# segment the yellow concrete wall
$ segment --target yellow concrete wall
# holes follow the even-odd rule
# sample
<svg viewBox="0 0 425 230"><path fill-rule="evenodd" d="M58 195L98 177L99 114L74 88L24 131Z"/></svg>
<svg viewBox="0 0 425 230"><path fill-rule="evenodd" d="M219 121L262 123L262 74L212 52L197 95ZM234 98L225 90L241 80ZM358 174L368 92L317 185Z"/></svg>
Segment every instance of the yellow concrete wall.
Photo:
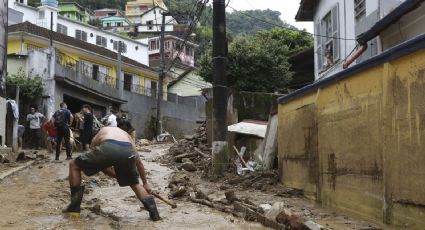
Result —
<svg viewBox="0 0 425 230"><path fill-rule="evenodd" d="M19 40L9 40L7 44L7 54L12 54L21 52L21 41Z"/></svg>
<svg viewBox="0 0 425 230"><path fill-rule="evenodd" d="M305 194L325 206L354 213L369 219L399 227L406 226L410 229L424 229L425 223L425 71L425 51L420 51L385 64L366 70L290 101L279 105L279 165L283 182L289 186L305 190Z"/></svg>

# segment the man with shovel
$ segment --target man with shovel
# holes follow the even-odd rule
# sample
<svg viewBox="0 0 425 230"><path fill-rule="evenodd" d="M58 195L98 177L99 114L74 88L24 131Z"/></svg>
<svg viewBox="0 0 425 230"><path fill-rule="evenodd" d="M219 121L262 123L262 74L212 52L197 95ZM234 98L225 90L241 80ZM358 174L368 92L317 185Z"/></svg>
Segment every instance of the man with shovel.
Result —
<svg viewBox="0 0 425 230"><path fill-rule="evenodd" d="M133 141L129 134L117 127L103 127L93 139L91 145L91 151L80 156L70 162L69 167L69 180L71 192L71 203L63 212L72 217L79 217L80 213L80 208L84 192L84 186L81 185L81 170L88 176L93 175L101 171L107 175L116 178L121 187L130 186L149 213L150 219L156 221L161 219L158 212L154 198L151 194L152 190L146 179L144 166L136 149ZM139 183L139 174L144 186Z"/></svg>

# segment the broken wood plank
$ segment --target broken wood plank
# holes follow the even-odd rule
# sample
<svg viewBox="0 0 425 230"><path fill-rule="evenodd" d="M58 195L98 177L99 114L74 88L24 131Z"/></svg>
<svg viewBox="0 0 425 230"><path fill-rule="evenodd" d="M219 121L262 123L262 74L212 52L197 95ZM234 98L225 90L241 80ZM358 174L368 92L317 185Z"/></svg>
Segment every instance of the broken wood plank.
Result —
<svg viewBox="0 0 425 230"><path fill-rule="evenodd" d="M240 154L237 148L235 147L237 146L233 146L233 147L236 152L236 153L240 160L242 164L245 168L247 168L247 164L243 158Z"/></svg>

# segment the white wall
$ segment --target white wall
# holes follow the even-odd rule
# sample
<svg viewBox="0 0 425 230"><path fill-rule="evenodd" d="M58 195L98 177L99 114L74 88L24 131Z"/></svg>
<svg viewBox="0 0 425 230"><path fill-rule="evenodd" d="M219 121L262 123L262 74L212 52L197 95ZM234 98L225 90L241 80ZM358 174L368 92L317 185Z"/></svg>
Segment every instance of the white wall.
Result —
<svg viewBox="0 0 425 230"><path fill-rule="evenodd" d="M111 43L111 39L114 41L120 41L124 42L127 46L127 52L122 55L146 65L149 65L148 53L148 49L147 45L136 41L131 39L125 38L121 36L101 30L97 29L97 28L70 20L63 17L59 16L58 21L59 23L68 27L68 36L75 37L75 32L77 29L82 30L87 32L87 42L92 44L96 44L96 35L102 36L107 38L107 46L106 48L115 52L117 51L113 49L113 43Z"/></svg>
<svg viewBox="0 0 425 230"><path fill-rule="evenodd" d="M132 20L135 21L139 21L136 23L140 23L142 24L138 26L138 32L157 32L161 31L162 16L161 14L162 10L158 9L156 11L156 16L154 12L155 11L150 11L141 17L140 20ZM166 21L165 31L169 32L174 30L174 26L172 25L176 24L176 22L173 17L169 16L166 16L166 18L165 23ZM149 25L147 25L148 20L149 21L153 21L153 25L151 25L152 29L149 29Z"/></svg>
<svg viewBox="0 0 425 230"><path fill-rule="evenodd" d="M382 33L380 35L382 42L383 51L384 50L391 48L405 41L409 40L425 33L425 4L422 5L401 18L400 21L392 25L388 28Z"/></svg>
<svg viewBox="0 0 425 230"><path fill-rule="evenodd" d="M96 45L96 34L107 38L108 43L106 48L112 51L116 52L113 48L113 43L109 40L120 41L124 42L127 46L127 53L122 55L141 63L149 66L148 46L147 45L131 39L120 36L119 35L104 31L92 26L71 20L66 18L59 15L55 11L54 16L54 23L53 28L55 32L57 28L57 23L67 26L68 32L67 36L75 37L75 31L78 29L87 32L87 42ZM23 21L28 21L32 23L45 28L50 29L50 10L52 11L51 7L47 8L45 15L46 19L39 19L39 9L24 5L15 3L14 0L9 0L9 7L14 9L20 12L24 13Z"/></svg>
<svg viewBox="0 0 425 230"><path fill-rule="evenodd" d="M321 21L323 17L327 15L336 4L339 4L339 38L344 38L355 39L355 33L354 4L354 0L327 0L325 1L320 1L315 14L314 19L315 26ZM334 65L323 72L319 73L318 66L318 59L316 51L317 49L317 42L320 38L316 36L314 44L315 46L315 78L316 80L331 76L332 75L343 70L343 61L354 48L356 44L354 40L339 40L340 46L340 59Z"/></svg>

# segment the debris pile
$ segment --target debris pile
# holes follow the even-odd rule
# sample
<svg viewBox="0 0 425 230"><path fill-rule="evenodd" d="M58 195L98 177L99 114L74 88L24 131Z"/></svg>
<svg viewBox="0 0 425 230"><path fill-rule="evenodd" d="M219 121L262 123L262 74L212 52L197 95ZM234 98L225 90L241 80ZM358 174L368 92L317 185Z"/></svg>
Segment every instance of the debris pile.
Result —
<svg viewBox="0 0 425 230"><path fill-rule="evenodd" d="M184 139L180 140L174 145L170 148L169 153L169 160L177 164L177 168L182 169L189 172L199 171L208 172L211 162L211 149L208 145L206 129L206 125L204 124L195 130L195 135L185 135Z"/></svg>

